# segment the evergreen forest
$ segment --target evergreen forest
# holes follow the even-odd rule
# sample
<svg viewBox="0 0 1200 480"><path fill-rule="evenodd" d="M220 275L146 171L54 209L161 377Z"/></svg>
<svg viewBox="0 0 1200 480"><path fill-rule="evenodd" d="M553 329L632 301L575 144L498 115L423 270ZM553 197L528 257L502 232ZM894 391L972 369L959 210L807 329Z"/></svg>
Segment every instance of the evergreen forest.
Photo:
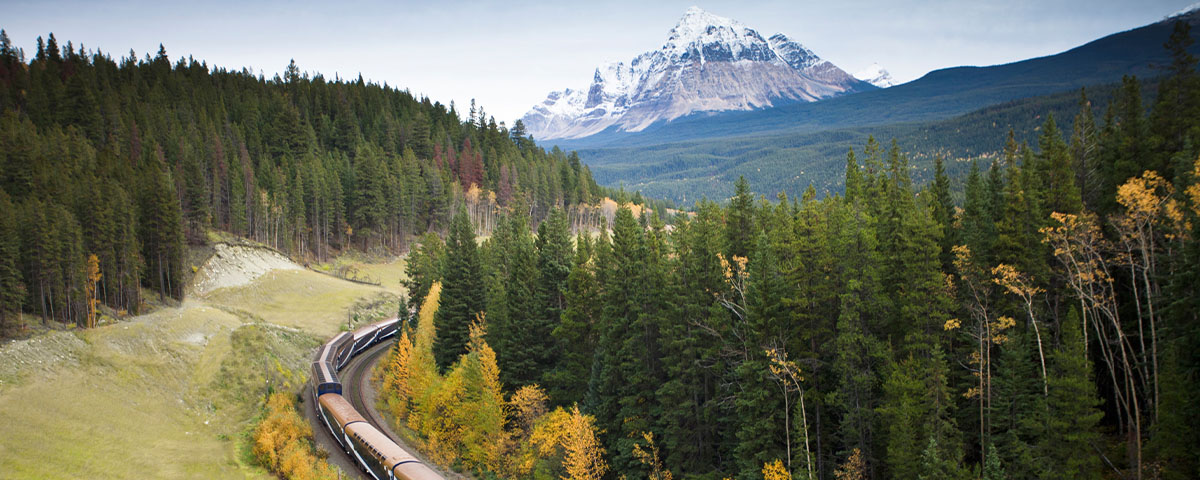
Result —
<svg viewBox="0 0 1200 480"><path fill-rule="evenodd" d="M1187 25L1179 22L1166 46L1174 59L1146 106L1140 80L1127 76L1104 111L1096 112L1083 92L1070 131L1061 131L1052 115L1045 118L1034 143L1019 142L1010 131L1004 151L989 164L971 163L962 192L953 192L944 159L937 158L931 183L915 185L906 153L872 139L846 154L845 193L818 198L812 187L800 197L756 198L743 178L727 204L700 201L691 212L674 214L624 205L597 235L571 234L565 212L555 208L543 222L515 211L501 219L491 237L478 242L465 209L453 218L447 237L426 236L409 256L409 291L418 305L433 285L440 285L433 354L442 372L472 350L472 330L484 323L505 393L539 386L551 404L593 415L611 469L605 478L1001 479L1194 478L1199 477L1200 367L1200 159L1200 82Z"/></svg>
<svg viewBox="0 0 1200 480"><path fill-rule="evenodd" d="M538 405L563 438L585 439L590 471L517 470L529 478L848 479L1200 479L1200 292L1200 81L1187 24L1178 22L1166 47L1172 59L1148 97L1139 78L1126 77L1100 112L1082 91L1068 132L1048 114L1031 143L997 130L1007 145L990 163L973 162L960 183L938 157L929 182L914 181L913 166L898 144L871 139L846 154L843 194L761 197L742 178L730 199L700 201L689 211L598 186L579 155L538 147L518 123L507 129L473 104L467 113L387 85L303 73L294 63L274 79L158 53L120 57L41 37L30 59L0 32L0 329L19 329L25 316L94 327L98 310L135 314L153 297L181 300L189 269L187 249L222 231L270 246L298 259L322 261L350 249L408 254L406 325L390 360L420 357L423 378L448 382L441 405L465 405L490 414L455 421L486 423L490 432L522 431L531 450L539 442L520 405ZM469 438L449 437L483 477L510 472ZM383 385L416 398L420 386L383 377ZM412 398L390 398L393 408L424 408Z"/></svg>
<svg viewBox="0 0 1200 480"><path fill-rule="evenodd" d="M21 312L80 326L94 325L98 309L119 316L141 311L147 295L180 300L190 265L186 262L187 245L205 242L208 231L223 231L279 249L296 258L323 261L344 250L401 252L420 233L444 231L457 207L469 208L475 226L487 231L495 213L507 208L540 220L554 207L570 212L575 226L595 224L602 192L576 154L538 148L519 123L508 130L473 104L462 121L462 112L396 88L355 79L330 79L301 72L293 61L281 77L266 79L246 69L230 72L187 57L171 61L164 47L140 58L132 51L117 60L107 53L39 37L31 60L0 30L0 331L22 327Z"/></svg>

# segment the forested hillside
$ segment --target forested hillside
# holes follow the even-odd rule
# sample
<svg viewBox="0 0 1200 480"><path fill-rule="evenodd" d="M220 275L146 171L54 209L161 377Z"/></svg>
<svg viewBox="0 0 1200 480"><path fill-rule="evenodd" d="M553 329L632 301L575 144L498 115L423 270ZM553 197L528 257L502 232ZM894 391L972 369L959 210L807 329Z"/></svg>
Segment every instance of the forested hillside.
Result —
<svg viewBox="0 0 1200 480"><path fill-rule="evenodd" d="M995 135L996 130L1011 129L1019 142L1035 141L1041 124L1052 114L1064 130L1072 129L1074 118L1084 106L1099 114L1106 111L1116 95L1128 95L1122 83L1007 102L945 120L836 129L816 133L705 140L654 146L580 150L579 154L588 161L598 183L623 185L650 195L687 203L703 198L726 199L733 195L733 183L739 177L746 177L755 192L785 192L792 196L800 195L810 184L820 193L844 193L844 154L848 149L858 147L869 137L894 139L912 160L913 180L921 186L932 179L934 157L940 155L947 159L946 166L957 193L961 193L962 182L973 158L986 162L1004 150L1005 137ZM1157 81L1145 82L1128 76L1126 84L1135 80L1144 99L1152 99Z"/></svg>
<svg viewBox="0 0 1200 480"><path fill-rule="evenodd" d="M546 388L552 405L575 406L595 417L614 478L995 479L1196 478L1200 471L1198 424L1200 420L1200 317L1200 149L1200 82L1187 25L1180 23L1167 45L1173 60L1147 115L1136 81L1129 80L1099 123L1086 102L1068 133L1047 115L1032 146L1009 134L1002 156L969 166L963 201L954 201L942 159L937 157L929 186L914 187L911 162L895 143L888 149L872 139L845 157L845 194L819 198L811 187L801 198L755 199L743 178L727 206L702 201L693 214L665 218L623 207L600 237L577 236L572 249L559 212L531 233L526 219L514 216L477 249L465 212L459 214L446 245L429 236L412 257L410 291L419 299L436 279L442 282L433 349L442 370L470 349L469 326L485 321L505 393L535 384Z"/></svg>
<svg viewBox="0 0 1200 480"><path fill-rule="evenodd" d="M471 209L476 226L490 228L491 217L501 208L518 209L540 220L555 206L567 210L576 224L595 221L594 208L579 206L597 202L602 193L576 155L539 148L518 128L506 129L473 105L463 121L457 110L390 86L302 73L293 62L281 77L266 79L247 70L231 71L184 57L172 62L161 45L156 55L119 57L41 36L30 60L0 31L0 327L14 328L20 310L79 325L92 324L100 304L119 312L138 312L144 287L163 296L182 297L185 242L203 240L208 229L219 229L267 244L299 257L320 260L349 247L401 251L412 236L443 230L458 205Z"/></svg>

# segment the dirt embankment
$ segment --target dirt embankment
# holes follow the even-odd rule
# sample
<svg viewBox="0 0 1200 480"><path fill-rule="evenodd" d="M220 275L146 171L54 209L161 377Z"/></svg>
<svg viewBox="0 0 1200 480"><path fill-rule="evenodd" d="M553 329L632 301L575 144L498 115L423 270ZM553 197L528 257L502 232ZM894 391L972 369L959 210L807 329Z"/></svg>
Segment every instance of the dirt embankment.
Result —
<svg viewBox="0 0 1200 480"><path fill-rule="evenodd" d="M263 247L219 243L214 246L215 251L197 271L189 290L191 294L202 296L218 289L248 285L256 279L273 270L299 270L303 268L275 250Z"/></svg>

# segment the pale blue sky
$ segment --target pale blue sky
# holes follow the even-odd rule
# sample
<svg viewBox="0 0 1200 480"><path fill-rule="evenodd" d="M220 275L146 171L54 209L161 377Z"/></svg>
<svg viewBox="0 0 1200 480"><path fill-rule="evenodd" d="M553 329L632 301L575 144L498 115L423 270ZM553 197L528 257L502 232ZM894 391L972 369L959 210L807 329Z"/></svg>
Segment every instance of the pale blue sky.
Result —
<svg viewBox="0 0 1200 480"><path fill-rule="evenodd" d="M273 77L294 57L302 70L346 77L361 75L447 103L453 99L463 112L472 97L489 113L510 124L552 90L586 87L596 66L607 60L630 60L639 53L660 47L668 32L691 4L744 23L766 36L782 31L851 73L878 61L900 81L913 80L933 69L962 65L989 65L1056 53L1100 37L1157 21L1197 0L966 0L776 1L633 0L609 2L458 1L272 2L239 1L193 2L126 0L100 1L0 0L0 28L5 28L14 42L32 56L36 37L52 31L63 46L68 40L124 57L132 47L140 57L164 44L172 60L187 54L227 68L251 67Z"/></svg>

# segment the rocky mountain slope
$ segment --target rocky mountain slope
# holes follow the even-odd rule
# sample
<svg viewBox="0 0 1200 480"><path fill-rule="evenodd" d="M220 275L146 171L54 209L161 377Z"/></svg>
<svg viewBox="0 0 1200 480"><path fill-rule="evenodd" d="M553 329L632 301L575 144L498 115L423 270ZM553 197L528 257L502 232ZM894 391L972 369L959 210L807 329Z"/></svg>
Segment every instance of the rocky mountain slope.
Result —
<svg viewBox="0 0 1200 480"><path fill-rule="evenodd" d="M876 89L873 85L855 78L784 34L776 34L766 38L744 24L692 7L685 13L661 48L641 54L628 63L617 62L598 67L587 89L568 89L551 93L521 119L528 130L537 139L581 138L606 130L638 132L653 124L700 112L742 111L760 109L797 101L808 102L853 92Z"/></svg>

